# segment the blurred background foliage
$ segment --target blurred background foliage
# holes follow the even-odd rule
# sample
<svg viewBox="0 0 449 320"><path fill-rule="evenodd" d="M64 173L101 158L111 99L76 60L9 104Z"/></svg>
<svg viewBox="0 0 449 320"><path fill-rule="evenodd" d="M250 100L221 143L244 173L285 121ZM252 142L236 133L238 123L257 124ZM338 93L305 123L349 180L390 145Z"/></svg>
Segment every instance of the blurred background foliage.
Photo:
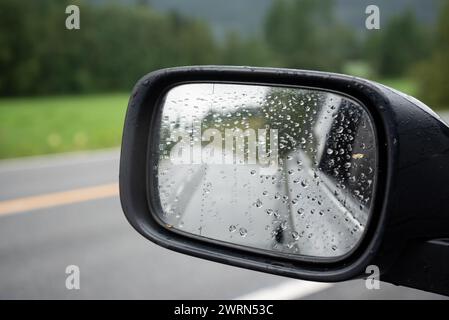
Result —
<svg viewBox="0 0 449 320"><path fill-rule="evenodd" d="M0 0L0 158L46 153L115 146L119 144L127 96L135 82L143 75L155 69L180 65L213 64L246 65L311 69L347 73L376 80L416 96L435 109L449 108L449 0L376 0L244 0L118 0L114 1L96 0L73 1L63 0ZM381 30L367 30L365 26L365 9L368 4L377 4L381 11ZM67 30L65 7L70 4L76 4L80 7L81 30Z"/></svg>

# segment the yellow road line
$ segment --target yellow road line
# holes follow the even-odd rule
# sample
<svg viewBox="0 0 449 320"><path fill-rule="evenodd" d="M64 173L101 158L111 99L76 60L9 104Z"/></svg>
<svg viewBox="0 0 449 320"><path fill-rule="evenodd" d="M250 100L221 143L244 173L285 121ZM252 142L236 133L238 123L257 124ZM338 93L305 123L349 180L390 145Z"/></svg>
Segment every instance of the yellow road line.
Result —
<svg viewBox="0 0 449 320"><path fill-rule="evenodd" d="M58 192L34 196L26 197L3 201L0 202L0 216L21 212L58 206L63 205L87 201L97 199L117 196L119 193L118 183L111 184L108 184L71 190L69 191Z"/></svg>

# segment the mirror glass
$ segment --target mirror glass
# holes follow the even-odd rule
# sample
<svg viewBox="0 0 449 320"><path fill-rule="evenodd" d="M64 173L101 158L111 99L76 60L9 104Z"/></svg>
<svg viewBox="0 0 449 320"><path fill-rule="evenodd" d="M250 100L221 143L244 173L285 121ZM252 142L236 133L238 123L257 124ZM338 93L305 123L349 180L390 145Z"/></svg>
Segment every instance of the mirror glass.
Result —
<svg viewBox="0 0 449 320"><path fill-rule="evenodd" d="M361 103L340 94L318 89L218 83L189 83L172 88L163 100L158 151L159 162L154 172L162 210L159 219L165 227L193 235L243 247L284 254L335 259L350 253L362 239L372 210L377 171L377 144L374 126L369 114Z"/></svg>

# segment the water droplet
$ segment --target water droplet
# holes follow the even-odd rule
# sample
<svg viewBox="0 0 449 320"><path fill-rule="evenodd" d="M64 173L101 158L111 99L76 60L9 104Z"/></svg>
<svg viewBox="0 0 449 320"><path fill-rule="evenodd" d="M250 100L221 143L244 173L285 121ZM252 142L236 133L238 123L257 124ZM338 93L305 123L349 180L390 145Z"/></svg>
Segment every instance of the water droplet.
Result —
<svg viewBox="0 0 449 320"><path fill-rule="evenodd" d="M298 232L294 231L293 233L292 231L292 236L294 240L299 240L300 236Z"/></svg>
<svg viewBox="0 0 449 320"><path fill-rule="evenodd" d="M206 195L207 194L211 192L212 183L209 182L204 186L203 191Z"/></svg>
<svg viewBox="0 0 449 320"><path fill-rule="evenodd" d="M280 225L280 227L282 230L286 230L287 228L287 221L283 221Z"/></svg>
<svg viewBox="0 0 449 320"><path fill-rule="evenodd" d="M244 228L240 228L239 231L240 236L245 237L247 236L247 230Z"/></svg>
<svg viewBox="0 0 449 320"><path fill-rule="evenodd" d="M236 230L236 226L235 225L231 225L230 227L229 225L229 231L231 232L235 232Z"/></svg>
<svg viewBox="0 0 449 320"><path fill-rule="evenodd" d="M262 207L263 204L261 200L259 199L258 198L254 204L254 206L258 208Z"/></svg>

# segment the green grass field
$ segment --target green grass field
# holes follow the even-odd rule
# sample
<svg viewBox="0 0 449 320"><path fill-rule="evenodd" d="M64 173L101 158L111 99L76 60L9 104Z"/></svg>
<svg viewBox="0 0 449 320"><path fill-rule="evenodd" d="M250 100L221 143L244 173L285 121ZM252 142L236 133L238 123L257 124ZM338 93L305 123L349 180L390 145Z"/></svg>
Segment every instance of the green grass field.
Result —
<svg viewBox="0 0 449 320"><path fill-rule="evenodd" d="M101 95L70 96L29 98L0 99L0 158L8 158L53 153L111 147L120 145L124 117L129 96L128 94L107 94Z"/></svg>
<svg viewBox="0 0 449 320"><path fill-rule="evenodd" d="M417 84L412 80L408 78L388 79L379 79L374 76L372 68L366 62L362 61L351 61L347 62L343 68L343 73L363 78L374 80L378 82L391 87L408 94L413 96L417 94L418 90Z"/></svg>
<svg viewBox="0 0 449 320"><path fill-rule="evenodd" d="M414 82L410 80L406 79L385 79L381 80L376 81L385 85L393 88L412 96L415 96L418 90L417 84Z"/></svg>
<svg viewBox="0 0 449 320"><path fill-rule="evenodd" d="M129 94L104 94L102 95L66 96L6 99L0 99L0 158L7 158L63 152L114 147L120 145L124 118ZM412 95L416 92L416 86L411 81L399 79L401 80L384 80L380 82Z"/></svg>

